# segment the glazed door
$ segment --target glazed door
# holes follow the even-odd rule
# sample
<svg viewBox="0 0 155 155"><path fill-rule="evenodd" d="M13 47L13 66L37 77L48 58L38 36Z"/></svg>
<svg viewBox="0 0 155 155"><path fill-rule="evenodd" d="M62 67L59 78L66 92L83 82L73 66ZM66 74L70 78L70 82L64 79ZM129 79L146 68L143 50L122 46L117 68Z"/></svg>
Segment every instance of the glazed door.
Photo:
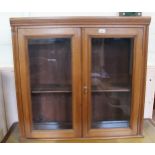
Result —
<svg viewBox="0 0 155 155"><path fill-rule="evenodd" d="M21 82L23 109L24 121L26 137L31 138L63 138L80 137L81 135L81 91L81 62L80 54L81 50L80 46L80 29L76 28L34 28L30 29L19 29L18 37L19 45L19 56L20 66Z"/></svg>
<svg viewBox="0 0 155 155"><path fill-rule="evenodd" d="M142 37L143 33L142 29L132 28L84 28L83 31L83 69L82 73L83 77L83 129L84 129L83 133L84 137L99 137L103 136L106 137L125 136L136 135L138 131L138 118L140 103L140 93L141 87L140 80L142 72Z"/></svg>

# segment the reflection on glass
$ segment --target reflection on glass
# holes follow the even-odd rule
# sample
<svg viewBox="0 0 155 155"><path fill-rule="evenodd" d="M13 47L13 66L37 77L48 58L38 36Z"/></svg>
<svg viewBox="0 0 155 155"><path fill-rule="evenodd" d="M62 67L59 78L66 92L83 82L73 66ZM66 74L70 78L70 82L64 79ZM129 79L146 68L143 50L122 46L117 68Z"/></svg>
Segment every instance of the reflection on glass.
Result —
<svg viewBox="0 0 155 155"><path fill-rule="evenodd" d="M120 128L129 127L130 121L131 94L131 90L132 68L132 59L133 43L133 39L129 38L92 38L91 41L91 60L92 64L91 66L92 70L91 73L92 93L91 91L92 97L92 108L91 119L92 117L91 126L93 128Z"/></svg>
<svg viewBox="0 0 155 155"><path fill-rule="evenodd" d="M72 109L71 100L72 96L71 75L71 38L50 38L44 39L43 37L39 39L28 39L28 45L30 76L31 91L32 109L32 125L34 130L49 130L68 129L72 129Z"/></svg>

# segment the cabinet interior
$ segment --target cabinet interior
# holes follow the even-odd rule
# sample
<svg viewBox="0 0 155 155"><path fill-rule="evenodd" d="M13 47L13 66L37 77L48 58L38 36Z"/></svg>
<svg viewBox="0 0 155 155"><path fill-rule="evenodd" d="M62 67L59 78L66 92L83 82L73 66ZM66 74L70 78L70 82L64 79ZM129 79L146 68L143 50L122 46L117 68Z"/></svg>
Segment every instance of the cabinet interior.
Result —
<svg viewBox="0 0 155 155"><path fill-rule="evenodd" d="M72 88L71 81L72 77L71 72L72 68L71 39L69 38L40 38L38 39L29 39L28 42L29 64L30 74L31 91L33 128L37 130L46 129L44 130L67 129L72 128ZM92 118L92 128L110 128L129 127L130 115L130 107L132 72L132 62L133 38L91 38L91 78Z"/></svg>

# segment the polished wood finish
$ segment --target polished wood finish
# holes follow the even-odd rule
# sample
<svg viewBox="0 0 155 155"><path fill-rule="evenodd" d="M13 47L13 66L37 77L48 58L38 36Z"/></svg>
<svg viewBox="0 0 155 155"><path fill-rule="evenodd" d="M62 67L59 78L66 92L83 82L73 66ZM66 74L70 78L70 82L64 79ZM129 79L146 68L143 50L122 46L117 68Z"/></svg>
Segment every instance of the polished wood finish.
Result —
<svg viewBox="0 0 155 155"><path fill-rule="evenodd" d="M80 100L81 96L80 92L81 88L81 84L79 80L81 75L80 71L79 64L81 64L80 53L80 40L79 42L80 30L77 28L62 28L52 29L48 28L50 29L20 29L18 32L19 54L20 71L20 75L22 79L21 82L22 102L24 110L23 112L24 118L24 125L26 126L25 131L26 129L25 133L28 138L46 138L53 137L57 138L64 137L79 137L81 134L81 107ZM39 130L33 130L32 127L32 111L31 102L30 83L30 79L28 63L28 51L27 47L25 43L27 42L26 38L36 37L40 37L41 36L45 38L46 37L66 37L72 36L72 85L73 85L72 89L73 93L72 92L73 111L72 116L73 114L73 129L67 130L43 130L45 131ZM37 110L34 106L35 112L39 111L39 109ZM47 99L46 104L47 105L48 104L48 100ZM48 115L47 118L49 118ZM47 109L48 111L48 106ZM36 116L37 118L37 113Z"/></svg>
<svg viewBox="0 0 155 155"><path fill-rule="evenodd" d="M12 18L10 21L12 28L12 33L15 69L16 87L18 106L19 121L21 137L24 138L51 138L58 139L62 138L66 139L71 138L99 138L141 136L143 129L143 116L145 92L145 80L147 60L148 27L150 22L150 17L60 17L56 18ZM89 39L91 35L97 38L103 37L110 38L134 38L133 63L132 90L132 96L131 119L129 128L96 129L90 129L91 111L91 83L90 79L91 67L91 57L90 55L91 47ZM32 130L32 117L31 94L43 94L47 95L52 93L57 94L71 94L70 90L33 90L30 93L30 79L28 63L29 62L28 55L27 38L40 38L61 37L65 38L66 36L71 37L72 41L72 91L73 97L72 101L73 105L73 129L61 130ZM117 92L131 92L128 88L118 88L92 90L94 93ZM103 28L107 31L103 33L98 33L98 28Z"/></svg>
<svg viewBox="0 0 155 155"><path fill-rule="evenodd" d="M87 53L87 59L86 57L82 58L85 60L88 59L88 63L83 65L87 65L87 70L83 73L86 78L87 76L87 79L85 79L85 83L87 83L88 89L89 90L88 95L87 101L84 101L86 111L83 120L85 120L84 124L86 129L85 130L84 135L87 137L92 136L90 137L109 136L113 136L120 135L118 136L127 135L135 135L137 134L138 126L139 125L138 119L140 112L140 111L139 107L141 102L139 102L140 96L141 98L141 93L138 91L142 89L141 88L143 84L139 79L140 79L144 76L142 73L143 68L139 66L143 63L142 47L143 41L142 43L143 35L143 29L137 28L108 28L106 29L106 33L104 35L99 33L98 32L98 28L86 28L83 33L84 41L83 46L84 44L83 50L84 48L85 53ZM90 59L91 61L91 48L89 39L90 35L92 38L93 36L98 37L110 37L119 38L123 37L127 38L130 37L134 38L134 45L135 43L133 54L133 67L132 88L132 103L130 128L107 129L90 129L90 124L91 112L90 114L91 108L91 83L90 78L91 64Z"/></svg>
<svg viewBox="0 0 155 155"><path fill-rule="evenodd" d="M25 128L24 123L23 108L22 100L21 89L21 85L20 80L21 80L20 76L20 72L19 57L18 42L18 32L17 34L18 28L16 27L12 27L12 35L13 51L14 64L15 76L16 92L17 101L18 115L20 127L20 135L21 137L25 137Z"/></svg>
<svg viewBox="0 0 155 155"><path fill-rule="evenodd" d="M48 17L28 18L11 18L11 25L14 26L42 26L61 25L81 25L87 25L88 28L90 23L90 25L129 25L148 25L148 22L149 24L151 18L149 17L119 17L115 16L117 17Z"/></svg>

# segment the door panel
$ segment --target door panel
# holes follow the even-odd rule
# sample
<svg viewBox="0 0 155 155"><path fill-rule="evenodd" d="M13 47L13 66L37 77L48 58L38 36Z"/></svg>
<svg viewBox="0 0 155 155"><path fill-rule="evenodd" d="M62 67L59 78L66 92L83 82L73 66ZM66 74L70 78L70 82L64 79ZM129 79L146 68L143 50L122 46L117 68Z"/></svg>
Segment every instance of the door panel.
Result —
<svg viewBox="0 0 155 155"><path fill-rule="evenodd" d="M83 31L83 72L82 70L83 78L83 89L85 90L83 94L83 125L84 129L83 133L85 137L106 136L136 135L138 128L137 124L138 118L140 90L140 85L139 81L133 82L137 79L141 77L141 67L138 65L142 56L142 38L141 40L142 33L141 29L129 28L84 28Z"/></svg>
<svg viewBox="0 0 155 155"><path fill-rule="evenodd" d="M20 68L22 81L21 85L23 92L22 96L23 100L24 110L23 109L26 124L25 125L29 127L26 130L26 136L32 138L57 138L76 137L80 137L81 133L81 98L80 92L81 88L81 80L80 82L81 73L79 65L81 64L80 47L80 43L79 39L80 33L80 29L76 28L50 28L48 29L20 29L19 36L19 49L20 53L19 57L21 65Z"/></svg>
<svg viewBox="0 0 155 155"><path fill-rule="evenodd" d="M28 51L30 75L31 90L32 110L32 116L33 126L32 126L34 130L45 129L53 130L66 129L72 129L72 102L71 104L72 96L72 91L71 84L72 86L71 71L71 38L52 38L46 39L40 38L42 39L28 39Z"/></svg>
<svg viewBox="0 0 155 155"><path fill-rule="evenodd" d="M130 111L131 104L130 100L131 92L132 67L131 62L132 64L132 57L131 57L133 49L131 48L133 40L130 38L92 38L91 41L91 103L92 101L91 118L92 118L91 123L92 128L108 128L129 127Z"/></svg>

